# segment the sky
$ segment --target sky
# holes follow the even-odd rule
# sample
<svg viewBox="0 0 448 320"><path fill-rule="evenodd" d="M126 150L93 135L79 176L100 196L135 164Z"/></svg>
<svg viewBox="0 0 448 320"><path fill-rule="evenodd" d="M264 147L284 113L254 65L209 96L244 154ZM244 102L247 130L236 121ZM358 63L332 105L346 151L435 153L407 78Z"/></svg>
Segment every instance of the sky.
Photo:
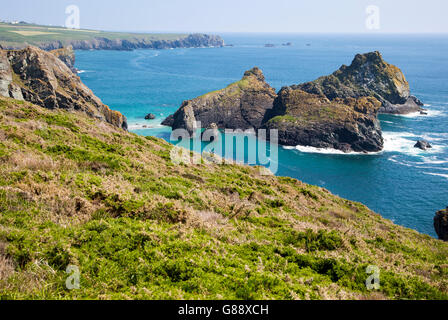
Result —
<svg viewBox="0 0 448 320"><path fill-rule="evenodd" d="M68 5L75 5L79 8L80 28L115 31L156 32L237 32L348 33L448 33L448 0L442 0L124 0L0 0L0 20L32 22L47 25L65 25L68 16L65 12Z"/></svg>

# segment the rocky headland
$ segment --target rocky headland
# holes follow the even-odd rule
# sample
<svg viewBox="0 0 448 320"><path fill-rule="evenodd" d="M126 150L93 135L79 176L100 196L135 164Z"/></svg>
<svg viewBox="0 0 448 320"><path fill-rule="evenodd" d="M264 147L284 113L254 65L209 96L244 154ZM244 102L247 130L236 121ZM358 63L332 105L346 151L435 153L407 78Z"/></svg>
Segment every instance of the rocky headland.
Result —
<svg viewBox="0 0 448 320"><path fill-rule="evenodd" d="M407 113L421 110L422 103L410 93L409 85L400 69L384 61L379 51L370 53L356 55L350 66L343 66L331 75L322 77L314 81L282 88L277 94L266 82L261 70L257 68L247 71L242 79L224 89L209 93L198 98L184 102L178 111L162 123L175 129L184 128L193 133L195 121L202 121L202 127L207 127L214 122L220 129L245 129L249 128L260 129L276 129L279 133L279 143L288 146L309 146L319 148L331 148L347 152L377 152L382 150L384 142L377 113Z"/></svg>
<svg viewBox="0 0 448 320"><path fill-rule="evenodd" d="M112 110L101 102L88 87L84 85L78 76L74 74L67 64L70 64L71 59L61 60L61 54L57 55L47 52L35 47L27 47L26 49L18 50L0 50L0 96L9 97L19 100L23 100L50 109L61 109L81 111L92 117L100 119L123 129L127 129L127 120L120 112Z"/></svg>

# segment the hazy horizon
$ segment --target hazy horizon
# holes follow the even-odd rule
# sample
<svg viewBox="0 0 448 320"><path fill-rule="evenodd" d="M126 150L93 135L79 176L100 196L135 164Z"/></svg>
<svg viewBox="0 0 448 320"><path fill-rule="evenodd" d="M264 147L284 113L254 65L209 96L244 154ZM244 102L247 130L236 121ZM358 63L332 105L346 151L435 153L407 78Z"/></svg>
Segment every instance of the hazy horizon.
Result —
<svg viewBox="0 0 448 320"><path fill-rule="evenodd" d="M216 33L308 33L331 34L442 34L448 33L448 23L444 14L448 11L448 2L444 0L428 0L424 2L416 0L398 0L394 1L382 0L343 0L338 2L330 0L315 0L312 4L306 1L280 0L274 2L266 0L250 1L229 0L223 1L192 0L187 2L180 0L130 0L126 2L115 2L103 0L92 1L88 0L16 0L12 2L0 0L3 5L0 20L23 21L44 25L64 26L68 15L65 9L70 5L75 5L79 8L81 29L129 32L162 32L189 33L193 32Z"/></svg>

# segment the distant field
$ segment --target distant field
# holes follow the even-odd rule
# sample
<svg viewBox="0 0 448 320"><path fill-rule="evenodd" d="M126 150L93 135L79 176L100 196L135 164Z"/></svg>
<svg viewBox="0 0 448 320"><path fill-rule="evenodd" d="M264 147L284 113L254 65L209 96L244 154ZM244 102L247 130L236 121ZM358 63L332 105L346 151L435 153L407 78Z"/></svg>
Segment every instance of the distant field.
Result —
<svg viewBox="0 0 448 320"><path fill-rule="evenodd" d="M15 25L0 23L0 44L4 46L10 46L14 47L18 46L22 46L26 44L35 45L40 45L47 42L61 41L63 43L67 43L71 41L82 40L92 40L99 37L114 40L118 39L123 40L133 40L137 39L152 40L177 40L187 37L187 34L164 34L154 33L150 34L138 33L107 32L94 30L79 29L69 29L61 27L55 27L26 24L19 24Z"/></svg>

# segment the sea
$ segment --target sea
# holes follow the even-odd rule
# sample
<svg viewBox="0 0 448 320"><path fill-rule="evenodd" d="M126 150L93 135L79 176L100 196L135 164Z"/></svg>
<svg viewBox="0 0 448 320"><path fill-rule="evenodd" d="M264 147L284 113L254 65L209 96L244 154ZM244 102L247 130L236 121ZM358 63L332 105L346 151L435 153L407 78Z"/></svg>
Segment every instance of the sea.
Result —
<svg viewBox="0 0 448 320"><path fill-rule="evenodd" d="M335 150L304 147L278 148L278 154L276 175L293 177L310 184L321 186L344 198L360 202L395 223L435 237L433 222L435 212L448 206L448 35L424 34L420 35L340 34L221 34L228 46L221 48L197 48L162 50L107 51L76 51L76 66L80 71L79 75L84 83L111 108L120 111L128 118L129 130L139 135L160 137L170 142L171 129L161 125L163 119L177 110L184 101L224 87L242 78L244 71L256 66L262 69L268 83L277 90L284 86L306 82L334 72L343 64L349 65L357 53L380 51L386 61L400 67L409 82L412 93L424 102L429 114L391 115L379 115L386 145L382 152L371 154L343 154ZM416 141L424 138L434 146L430 151L424 151L414 148ZM144 120L149 112L157 116L155 120ZM257 143L255 138L249 140L249 144Z"/></svg>

